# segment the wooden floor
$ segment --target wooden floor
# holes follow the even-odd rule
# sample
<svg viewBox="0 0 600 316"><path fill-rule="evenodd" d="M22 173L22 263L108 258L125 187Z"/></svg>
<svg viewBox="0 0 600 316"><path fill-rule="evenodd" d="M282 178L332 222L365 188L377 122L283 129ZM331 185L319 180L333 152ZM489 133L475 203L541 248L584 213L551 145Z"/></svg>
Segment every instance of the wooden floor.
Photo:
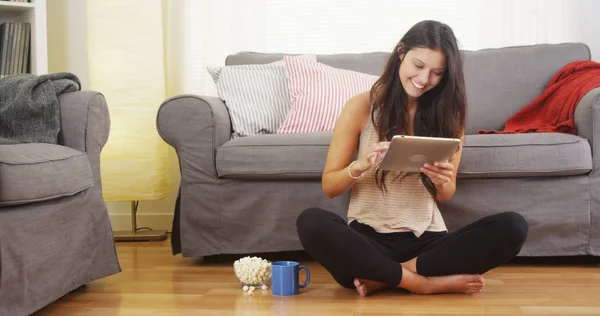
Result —
<svg viewBox="0 0 600 316"><path fill-rule="evenodd" d="M91 283L86 288L75 291L35 314L36 316L59 315L100 315L104 316L123 315L371 315L600 315L600 267L587 263L552 264L544 263L512 264L498 268L486 274L486 287L482 293L474 295L439 295L427 296L415 295L399 291L388 291L364 298L358 296L356 292L339 287L324 269L301 254L278 254L264 257L271 260L295 259L308 266L312 276L310 285L296 297L275 297L269 292L255 291L251 297L243 292L233 273L231 262L236 258L227 258L222 262L201 262L170 255L169 241L141 243L117 243L119 259L123 270L120 274Z"/></svg>

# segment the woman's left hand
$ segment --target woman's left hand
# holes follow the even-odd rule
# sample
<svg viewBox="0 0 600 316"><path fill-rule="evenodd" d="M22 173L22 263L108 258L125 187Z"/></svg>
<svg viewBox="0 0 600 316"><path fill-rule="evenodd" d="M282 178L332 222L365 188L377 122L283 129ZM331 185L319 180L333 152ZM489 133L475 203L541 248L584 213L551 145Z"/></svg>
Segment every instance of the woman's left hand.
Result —
<svg viewBox="0 0 600 316"><path fill-rule="evenodd" d="M454 165L446 161L444 162L437 162L432 165L427 163L420 169L424 174L428 176L431 181L437 186L442 186L453 179L455 169Z"/></svg>

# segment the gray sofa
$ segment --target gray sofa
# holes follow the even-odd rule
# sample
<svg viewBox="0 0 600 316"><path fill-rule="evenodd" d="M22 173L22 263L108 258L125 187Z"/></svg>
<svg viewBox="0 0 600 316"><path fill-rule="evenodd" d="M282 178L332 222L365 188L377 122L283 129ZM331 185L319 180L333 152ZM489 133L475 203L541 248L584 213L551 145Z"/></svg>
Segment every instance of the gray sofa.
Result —
<svg viewBox="0 0 600 316"><path fill-rule="evenodd" d="M116 253L107 211L103 200L100 173L100 152L108 138L110 122L106 101L100 93L88 90L60 94L60 125L59 144L30 144L0 145L0 316L29 315L86 283L120 272L120 267Z"/></svg>
<svg viewBox="0 0 600 316"><path fill-rule="evenodd" d="M555 72L573 60L590 60L590 51L586 45L578 43L564 43L465 51L465 71L468 99L468 120L464 151L458 175L457 191L452 200L439 206L449 228L453 230L483 216L504 211L517 211L526 218L530 226L529 236L519 256L599 255L600 248L600 88L592 90L579 103L574 115L579 135L551 133L517 134L478 134L478 130L501 130L506 120L541 93ZM173 253L188 257L298 250L302 249L296 234L295 219L302 210L309 207L321 207L345 216L348 203L348 194L330 200L322 193L320 180L332 132L289 135L264 135L230 139L231 125L226 106L219 98L197 95L178 95L163 102L158 113L157 128L164 140L177 150L182 178L173 227ZM318 55L318 61L332 66L379 75L387 58L388 53ZM268 63L280 59L282 55L242 52L226 58L226 65Z"/></svg>

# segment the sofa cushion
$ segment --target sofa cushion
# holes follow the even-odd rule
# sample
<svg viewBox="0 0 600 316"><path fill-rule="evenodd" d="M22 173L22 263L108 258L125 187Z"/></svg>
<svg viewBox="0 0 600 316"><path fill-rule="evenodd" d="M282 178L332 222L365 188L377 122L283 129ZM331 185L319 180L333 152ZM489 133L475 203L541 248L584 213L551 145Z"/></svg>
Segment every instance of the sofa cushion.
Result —
<svg viewBox="0 0 600 316"><path fill-rule="evenodd" d="M591 148L587 140L575 135L555 133L529 133L527 134L496 134L466 135L463 153L459 170L458 178L522 177L541 176L564 176L586 174L592 170ZM217 150L216 161L217 174L221 178L230 178L250 180L263 180L320 179L324 167L332 132L316 132L314 133L261 135L230 140Z"/></svg>
<svg viewBox="0 0 600 316"><path fill-rule="evenodd" d="M514 47L492 48L473 51L461 51L464 58L464 68L468 109L467 134L474 134L481 130L500 130L508 118L533 100L542 92L553 75L562 67L575 60L590 60L590 49L585 43L561 43L559 44L539 44ZM389 52L372 52L368 53L317 54L317 61L332 67L346 69L380 76L389 57ZM226 60L226 65L254 64L269 63L282 59L287 54L277 53L240 52L234 55L229 55Z"/></svg>
<svg viewBox="0 0 600 316"><path fill-rule="evenodd" d="M73 195L93 186L92 174L87 155L72 148L51 144L36 144L26 144L4 145L0 146L0 184L3 188L0 192L0 206L9 206L54 199L60 197Z"/></svg>
<svg viewBox="0 0 600 316"><path fill-rule="evenodd" d="M371 52L367 53L349 53L323 54L317 55L317 61L332 67L346 69L358 72L379 76L382 72L390 54L389 52ZM285 56L293 55L286 53L267 53L243 51L232 55L227 56L225 65L265 64L281 60Z"/></svg>
<svg viewBox="0 0 600 316"><path fill-rule="evenodd" d="M592 159L590 145L586 139L574 135L558 133L529 133L525 134L494 134L466 135L458 177L466 178L481 177L520 177L543 176L564 176L585 174L592 170Z"/></svg>
<svg viewBox="0 0 600 316"><path fill-rule="evenodd" d="M217 149L216 160L217 175L222 178L230 178L254 180L283 179L320 179L325 163L327 153L333 132L314 132L302 134L282 134L260 135L234 139L227 142Z"/></svg>

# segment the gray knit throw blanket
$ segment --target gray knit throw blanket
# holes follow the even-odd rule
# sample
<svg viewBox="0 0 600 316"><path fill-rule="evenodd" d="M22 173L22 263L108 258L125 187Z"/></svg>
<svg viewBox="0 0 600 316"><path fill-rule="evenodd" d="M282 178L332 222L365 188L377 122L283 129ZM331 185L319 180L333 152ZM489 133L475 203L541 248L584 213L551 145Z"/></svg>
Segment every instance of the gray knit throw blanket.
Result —
<svg viewBox="0 0 600 316"><path fill-rule="evenodd" d="M63 93L76 91L80 90L81 85L79 79L72 73L54 73L45 75L19 74L6 77L0 79L0 144L37 143L50 143L57 144L60 130L60 110L58 96Z"/></svg>

